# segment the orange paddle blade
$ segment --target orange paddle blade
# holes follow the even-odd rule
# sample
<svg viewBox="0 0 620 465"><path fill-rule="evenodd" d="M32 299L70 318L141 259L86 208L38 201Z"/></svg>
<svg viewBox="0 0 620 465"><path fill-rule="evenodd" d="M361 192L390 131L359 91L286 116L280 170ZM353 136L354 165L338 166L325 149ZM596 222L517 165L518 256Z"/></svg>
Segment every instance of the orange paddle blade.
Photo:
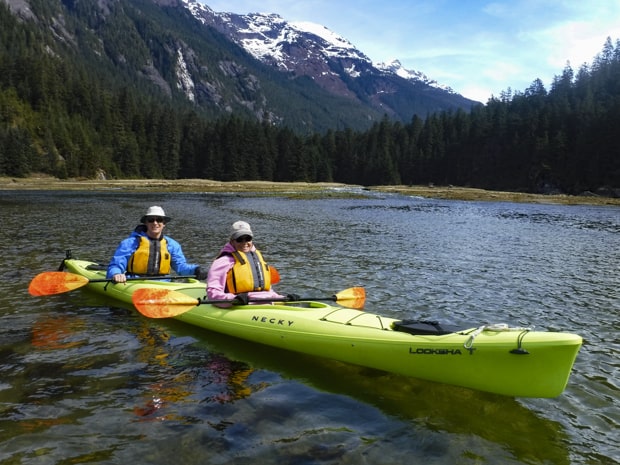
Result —
<svg viewBox="0 0 620 465"><path fill-rule="evenodd" d="M146 288L142 288L135 291L132 296L132 302L139 312L145 316L152 318L169 318L179 315L188 311L200 303L199 299L191 297L180 292L164 289Z"/></svg>
<svg viewBox="0 0 620 465"><path fill-rule="evenodd" d="M85 286L89 282L88 278L68 272L45 272L39 274L33 278L29 285L29 293L34 296L43 296L63 293Z"/></svg>
<svg viewBox="0 0 620 465"><path fill-rule="evenodd" d="M334 300L344 306L351 308L357 309L361 309L364 307L366 295L365 294L365 289L362 287L352 287L339 292L334 296Z"/></svg>
<svg viewBox="0 0 620 465"><path fill-rule="evenodd" d="M274 267L270 265L269 267L271 283L272 285L280 282L280 276L278 270Z"/></svg>

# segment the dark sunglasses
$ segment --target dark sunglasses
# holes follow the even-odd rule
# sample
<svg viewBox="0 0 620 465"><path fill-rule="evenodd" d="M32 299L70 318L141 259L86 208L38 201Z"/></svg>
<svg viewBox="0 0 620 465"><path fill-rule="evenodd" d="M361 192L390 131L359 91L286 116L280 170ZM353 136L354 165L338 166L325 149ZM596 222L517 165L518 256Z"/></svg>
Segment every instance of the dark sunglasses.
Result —
<svg viewBox="0 0 620 465"><path fill-rule="evenodd" d="M238 243L246 242L250 242L252 241L252 237L247 235L246 236L242 236L234 240Z"/></svg>
<svg viewBox="0 0 620 465"><path fill-rule="evenodd" d="M163 217L148 217L147 220L148 223L152 223L156 222L161 223L165 223L165 221Z"/></svg>

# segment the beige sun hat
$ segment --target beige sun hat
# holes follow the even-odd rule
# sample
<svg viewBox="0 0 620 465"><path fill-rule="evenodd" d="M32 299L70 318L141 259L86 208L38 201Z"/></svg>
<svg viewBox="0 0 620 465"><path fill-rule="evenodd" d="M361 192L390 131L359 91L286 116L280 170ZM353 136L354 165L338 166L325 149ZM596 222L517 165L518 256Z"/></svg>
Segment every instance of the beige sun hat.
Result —
<svg viewBox="0 0 620 465"><path fill-rule="evenodd" d="M231 230L230 239L234 240L242 236L247 235L253 238L253 233L248 223L243 221L237 221L231 226Z"/></svg>
<svg viewBox="0 0 620 465"><path fill-rule="evenodd" d="M164 223L170 222L171 218L167 216L166 216L164 211L162 207L158 206L152 206L147 209L145 215L141 218L140 222L142 223L146 223L148 217L160 217L164 218Z"/></svg>

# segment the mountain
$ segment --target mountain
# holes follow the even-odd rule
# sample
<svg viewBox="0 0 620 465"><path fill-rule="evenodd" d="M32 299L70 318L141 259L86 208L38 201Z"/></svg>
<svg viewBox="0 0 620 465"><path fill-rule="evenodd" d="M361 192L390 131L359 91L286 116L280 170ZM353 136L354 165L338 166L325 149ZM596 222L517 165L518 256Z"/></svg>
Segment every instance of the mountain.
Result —
<svg viewBox="0 0 620 465"><path fill-rule="evenodd" d="M446 86L442 86L427 77L424 73L405 69L398 60L387 63L373 64L367 56L347 40L323 26L309 22L288 22L276 14L266 14L256 13L244 15L214 12L210 7L193 0L184 0L187 7L197 19L221 32L257 59L287 74L293 79L298 76L308 76L321 87L334 95L349 98L372 107L396 119L408 122L415 113L423 117L438 111L460 108L468 110L478 102L467 99Z"/></svg>
<svg viewBox="0 0 620 465"><path fill-rule="evenodd" d="M386 65L375 65L349 42L324 27L309 23L288 23L277 15L241 15L215 12L205 5L189 0L0 0L27 26L38 29L40 43L33 43L34 49L59 59L99 81L136 92L212 118L233 114L287 127L305 133L341 128L365 129L385 116L406 123L415 115L423 117L438 111L461 108L467 110L476 103L438 85L420 73L406 71L396 62Z"/></svg>

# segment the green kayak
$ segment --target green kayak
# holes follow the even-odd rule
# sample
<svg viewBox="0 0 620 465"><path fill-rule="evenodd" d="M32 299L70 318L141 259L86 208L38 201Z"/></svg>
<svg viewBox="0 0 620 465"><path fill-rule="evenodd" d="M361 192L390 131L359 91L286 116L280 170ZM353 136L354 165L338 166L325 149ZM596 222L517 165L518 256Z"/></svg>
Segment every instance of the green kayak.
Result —
<svg viewBox="0 0 620 465"><path fill-rule="evenodd" d="M571 333L533 331L528 328L514 328L504 325L473 325L469 328L445 327L437 322L400 320L320 301L263 303L223 308L205 301L205 283L191 278L180 280L133 280L121 285L105 281L105 271L92 262L66 258L63 270L82 277L79 286L135 306L146 315L154 308L171 308L175 319L216 332L275 347L387 371L417 378L515 397L554 397L560 395L566 387L575 359L582 344L582 337Z"/></svg>

